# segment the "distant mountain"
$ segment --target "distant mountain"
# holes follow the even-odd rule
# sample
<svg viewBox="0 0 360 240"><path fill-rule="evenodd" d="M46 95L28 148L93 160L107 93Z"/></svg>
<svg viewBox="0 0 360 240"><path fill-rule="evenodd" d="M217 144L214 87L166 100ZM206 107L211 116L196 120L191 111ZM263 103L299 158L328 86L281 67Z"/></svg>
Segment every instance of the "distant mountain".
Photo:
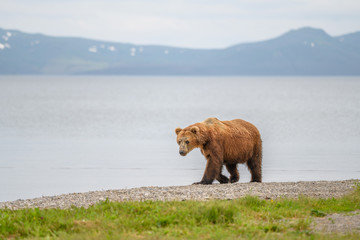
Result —
<svg viewBox="0 0 360 240"><path fill-rule="evenodd" d="M13 30L0 29L0 74L106 74L139 75L360 75L360 32L353 33L335 37L330 36L322 30L307 27L291 31L271 40L240 44L223 49L212 49L206 50L179 48L167 46L139 45L100 41L80 38L60 37L51 37L40 34L29 34Z"/></svg>

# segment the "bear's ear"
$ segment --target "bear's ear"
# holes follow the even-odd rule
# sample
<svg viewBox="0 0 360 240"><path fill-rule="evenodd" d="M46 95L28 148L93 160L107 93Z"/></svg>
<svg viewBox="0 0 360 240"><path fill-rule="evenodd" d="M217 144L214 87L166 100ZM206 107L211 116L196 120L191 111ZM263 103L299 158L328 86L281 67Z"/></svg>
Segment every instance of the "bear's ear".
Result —
<svg viewBox="0 0 360 240"><path fill-rule="evenodd" d="M199 132L199 128L196 126L192 126L190 130L192 133L197 134Z"/></svg>
<svg viewBox="0 0 360 240"><path fill-rule="evenodd" d="M177 136L179 133L182 129L178 127L178 128L175 129L175 132Z"/></svg>

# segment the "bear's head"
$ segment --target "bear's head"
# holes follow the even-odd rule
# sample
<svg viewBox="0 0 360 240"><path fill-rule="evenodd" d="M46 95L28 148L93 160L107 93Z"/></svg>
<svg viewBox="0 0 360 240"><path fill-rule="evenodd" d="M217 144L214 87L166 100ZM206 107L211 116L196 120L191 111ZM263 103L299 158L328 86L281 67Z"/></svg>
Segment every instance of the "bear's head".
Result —
<svg viewBox="0 0 360 240"><path fill-rule="evenodd" d="M177 142L179 145L179 151L180 155L185 156L191 151L195 148L199 147L200 143L198 135L200 130L199 127L195 126L191 126L184 129L178 128L175 129L175 133L177 134Z"/></svg>

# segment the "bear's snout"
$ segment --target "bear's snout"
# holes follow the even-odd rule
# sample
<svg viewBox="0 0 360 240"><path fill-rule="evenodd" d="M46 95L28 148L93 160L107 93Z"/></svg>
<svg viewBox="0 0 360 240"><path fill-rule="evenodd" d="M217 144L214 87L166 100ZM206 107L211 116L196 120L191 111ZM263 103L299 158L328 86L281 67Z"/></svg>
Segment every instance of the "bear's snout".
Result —
<svg viewBox="0 0 360 240"><path fill-rule="evenodd" d="M185 156L186 154L187 153L183 150L180 150L179 153L180 155Z"/></svg>

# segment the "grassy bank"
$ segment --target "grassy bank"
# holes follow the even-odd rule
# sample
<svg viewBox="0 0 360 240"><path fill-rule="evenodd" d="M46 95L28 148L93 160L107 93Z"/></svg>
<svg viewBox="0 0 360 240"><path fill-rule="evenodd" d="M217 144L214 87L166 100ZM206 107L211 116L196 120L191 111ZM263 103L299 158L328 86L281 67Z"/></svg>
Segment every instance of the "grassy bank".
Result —
<svg viewBox="0 0 360 240"><path fill-rule="evenodd" d="M333 213L344 213L360 209L360 186L357 185L352 194L336 199L319 199L303 197L295 199L261 200L256 197L248 196L244 198L235 200L220 200L203 202L191 201L178 202L174 201L166 202L129 202L117 203L106 201L88 208L73 208L65 210L55 209L48 209L0 210L0 239L26 238L31 239L53 238L66 239L176 239L232 239L237 238L254 239L258 238L275 239L300 239L304 238L317 239L360 239L360 233L355 233L346 235L317 233L311 232L311 223L315 217L321 217Z"/></svg>

